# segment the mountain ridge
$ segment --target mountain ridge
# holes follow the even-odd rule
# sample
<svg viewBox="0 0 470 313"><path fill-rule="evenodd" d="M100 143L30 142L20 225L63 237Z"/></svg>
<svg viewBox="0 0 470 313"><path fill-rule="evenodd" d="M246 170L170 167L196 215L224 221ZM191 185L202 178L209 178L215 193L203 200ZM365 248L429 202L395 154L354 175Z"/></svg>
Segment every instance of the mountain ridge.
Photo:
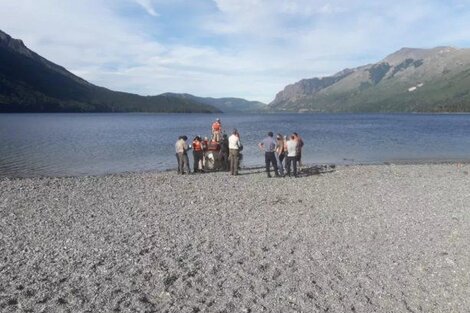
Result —
<svg viewBox="0 0 470 313"><path fill-rule="evenodd" d="M256 102L235 98L223 98L219 99L199 97L187 94L166 93L154 96L145 96L112 90L95 85L73 74L63 67L48 60L26 47L23 41L14 38L0 30L0 112L177 112L200 113L211 113L247 111L251 103L254 107ZM239 111L236 107L226 105L227 99L236 99L242 106Z"/></svg>
<svg viewBox="0 0 470 313"><path fill-rule="evenodd" d="M277 93L275 99L267 106L274 111L352 112L470 112L470 94L468 88L470 84L470 49L461 49L453 47L440 46L431 49L409 48L403 48L387 56L379 62L341 71L331 76L317 78L303 79L293 84L289 84L281 91ZM332 82L326 85L319 82Z"/></svg>
<svg viewBox="0 0 470 313"><path fill-rule="evenodd" d="M168 95L185 99L189 99L197 102L211 105L215 107L223 112L238 113L242 113L257 112L262 111L266 109L266 104L258 101L252 101L241 98L231 97L213 98L215 97L201 97L186 93L174 93L168 92L161 95Z"/></svg>

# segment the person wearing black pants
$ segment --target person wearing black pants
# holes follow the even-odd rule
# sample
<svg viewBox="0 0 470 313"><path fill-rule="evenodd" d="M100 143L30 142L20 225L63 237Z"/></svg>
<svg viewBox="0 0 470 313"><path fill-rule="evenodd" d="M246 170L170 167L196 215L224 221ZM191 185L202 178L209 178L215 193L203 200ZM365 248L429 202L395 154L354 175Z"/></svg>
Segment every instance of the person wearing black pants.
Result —
<svg viewBox="0 0 470 313"><path fill-rule="evenodd" d="M267 137L264 139L259 143L259 147L260 149L265 151L265 160L267 176L272 177L270 173L270 169L271 165L273 166L276 178L280 176L279 175L277 163L275 155L276 143L274 139L273 138L273 133L269 132Z"/></svg>

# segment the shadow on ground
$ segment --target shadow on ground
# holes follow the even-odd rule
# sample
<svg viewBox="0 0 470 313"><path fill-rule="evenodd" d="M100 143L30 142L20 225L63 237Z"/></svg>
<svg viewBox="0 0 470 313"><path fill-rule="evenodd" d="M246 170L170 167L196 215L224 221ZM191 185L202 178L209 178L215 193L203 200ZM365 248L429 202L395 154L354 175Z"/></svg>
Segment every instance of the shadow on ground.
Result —
<svg viewBox="0 0 470 313"><path fill-rule="evenodd" d="M315 165L304 168L301 169L298 174L299 177L306 177L314 175L318 175L328 173L334 172L336 168L336 165L332 164L333 165Z"/></svg>
<svg viewBox="0 0 470 313"><path fill-rule="evenodd" d="M308 177L313 175L317 175L334 172L336 168L336 165L332 164L330 165L315 165L304 167L301 168L298 172L298 177ZM239 175L250 175L262 173L265 173L265 167L263 166L260 166L256 167L246 167L241 169L239 173ZM273 170L272 173L270 174L273 174Z"/></svg>

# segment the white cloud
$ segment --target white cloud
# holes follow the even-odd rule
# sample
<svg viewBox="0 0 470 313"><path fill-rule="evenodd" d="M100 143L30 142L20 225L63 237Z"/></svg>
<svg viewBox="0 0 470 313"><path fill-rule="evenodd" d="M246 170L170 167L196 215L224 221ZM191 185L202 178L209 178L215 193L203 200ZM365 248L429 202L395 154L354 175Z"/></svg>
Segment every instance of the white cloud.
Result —
<svg viewBox="0 0 470 313"><path fill-rule="evenodd" d="M155 11L155 10L151 1L152 0L135 0L138 4L142 6L146 11L146 12L152 16L156 17L160 15Z"/></svg>
<svg viewBox="0 0 470 313"><path fill-rule="evenodd" d="M237 96L269 102L286 85L303 78L332 74L345 68L377 61L403 46L427 47L445 44L469 43L466 29L470 29L470 13L463 1L455 0L448 4L437 1L379 1L339 0L335 1L319 0L214 0L212 10L207 1L145 0L88 0L74 1L52 0L0 0L0 18L2 29L14 37L23 39L29 47L50 60L63 66L93 83L113 89L144 94L157 94L169 91L191 93L203 96ZM176 8L172 7L172 16L165 16L165 8L173 6L183 10L178 17ZM144 8L141 15L134 16L138 5ZM126 14L130 8L133 14Z"/></svg>

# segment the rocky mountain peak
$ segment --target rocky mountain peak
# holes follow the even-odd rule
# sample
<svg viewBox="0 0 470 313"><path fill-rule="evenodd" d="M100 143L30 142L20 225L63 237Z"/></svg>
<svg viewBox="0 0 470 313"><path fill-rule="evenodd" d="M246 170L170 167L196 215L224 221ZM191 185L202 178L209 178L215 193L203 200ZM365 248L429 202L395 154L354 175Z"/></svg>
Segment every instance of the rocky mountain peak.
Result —
<svg viewBox="0 0 470 313"><path fill-rule="evenodd" d="M433 48L429 49L417 48L411 48L405 47L387 56L382 62L387 63L393 66L397 65L408 59L418 60L423 59L437 55L448 53L458 49L452 47L446 46L440 46Z"/></svg>
<svg viewBox="0 0 470 313"><path fill-rule="evenodd" d="M0 48L6 49L34 60L36 62L42 63L46 67L72 79L82 84L89 84L88 82L66 70L65 68L47 60L31 50L24 44L22 40L12 38L11 36L0 30Z"/></svg>
<svg viewBox="0 0 470 313"><path fill-rule="evenodd" d="M14 50L14 51L31 58L34 57L33 52L26 47L22 40L12 38L12 37L0 30L0 46Z"/></svg>

